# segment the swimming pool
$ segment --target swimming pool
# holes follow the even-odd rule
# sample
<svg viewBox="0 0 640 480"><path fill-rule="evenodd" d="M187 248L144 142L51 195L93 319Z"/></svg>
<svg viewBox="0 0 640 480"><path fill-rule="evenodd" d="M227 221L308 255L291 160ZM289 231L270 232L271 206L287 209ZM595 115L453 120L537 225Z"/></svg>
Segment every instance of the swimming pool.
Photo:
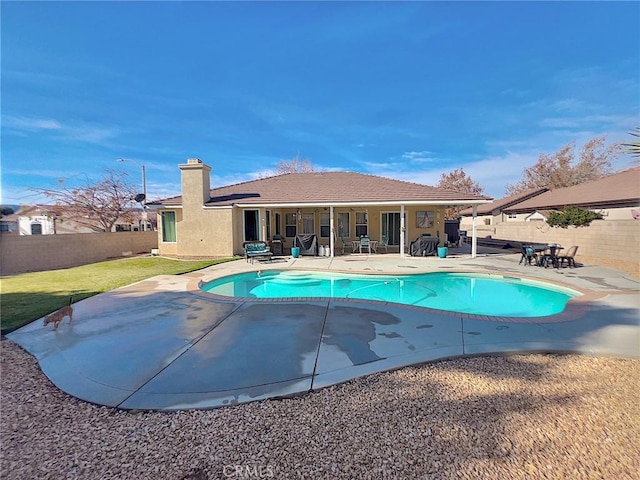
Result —
<svg viewBox="0 0 640 480"><path fill-rule="evenodd" d="M505 276L470 273L432 273L401 275L360 274L288 270L269 270L264 272L249 272L223 277L201 285L203 291L221 296L264 299L327 298L358 299L402 304L477 315L519 317L541 317L557 314L563 311L568 301L581 294L573 290L546 283Z"/></svg>

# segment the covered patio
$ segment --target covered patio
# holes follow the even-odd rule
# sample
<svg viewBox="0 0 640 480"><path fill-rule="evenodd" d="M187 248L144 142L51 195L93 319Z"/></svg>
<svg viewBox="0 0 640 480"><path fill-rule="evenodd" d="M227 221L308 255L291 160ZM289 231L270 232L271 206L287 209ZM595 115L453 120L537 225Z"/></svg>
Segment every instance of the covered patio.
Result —
<svg viewBox="0 0 640 480"><path fill-rule="evenodd" d="M158 233L160 254L182 256L219 256L242 255L244 242L261 241L274 246L277 241L289 254L297 235L315 235L317 245L325 247L331 258L343 251L344 243L359 241L364 235L379 243L385 240L387 249L403 257L408 254L410 243L424 236L434 237L442 247L448 243L445 233L445 210L457 206L471 206L475 212L478 205L489 203L492 199L486 196L469 194L408 182L354 172L317 172L284 174L232 185L210 188L210 167L197 159L189 159L187 163L179 165L181 172L182 195L146 204L159 212L160 216ZM475 220L471 232L472 257L477 254Z"/></svg>

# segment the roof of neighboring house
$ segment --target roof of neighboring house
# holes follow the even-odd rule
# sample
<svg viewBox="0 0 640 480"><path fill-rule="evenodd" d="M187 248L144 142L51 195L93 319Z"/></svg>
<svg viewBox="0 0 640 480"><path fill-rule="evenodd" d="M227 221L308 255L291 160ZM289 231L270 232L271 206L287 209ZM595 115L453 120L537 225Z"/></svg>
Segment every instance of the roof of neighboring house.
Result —
<svg viewBox="0 0 640 480"><path fill-rule="evenodd" d="M547 218L552 214L550 213L558 212L558 210L538 210L531 212L527 217L527 218L536 213L540 214L541 215L546 218Z"/></svg>
<svg viewBox="0 0 640 480"><path fill-rule="evenodd" d="M546 192L549 188L544 187L542 188L536 188L527 190L510 196L504 197L487 204L479 205L476 210L478 215L487 215L496 210L504 210L505 208ZM460 215L465 216L471 216L473 212L472 208L466 208L460 212Z"/></svg>
<svg viewBox="0 0 640 480"><path fill-rule="evenodd" d="M602 208L614 206L636 205L640 204L640 167L636 167L607 176L600 179L572 186L550 190L532 198L505 208L505 212L524 212L545 209L561 209L568 205L580 206L591 208Z"/></svg>
<svg viewBox="0 0 640 480"><path fill-rule="evenodd" d="M488 201L491 197L459 193L414 183L354 172L311 172L309 173L290 173L212 189L206 206L255 205L316 204L323 205L378 203L448 203L457 204L461 202L478 203ZM174 206L182 204L182 197L178 196L150 203L148 205Z"/></svg>
<svg viewBox="0 0 640 480"><path fill-rule="evenodd" d="M0 217L0 222L1 222L10 223L8 222L17 223L19 220L19 216L15 213L7 215Z"/></svg>
<svg viewBox="0 0 640 480"><path fill-rule="evenodd" d="M19 210L15 213L19 216L39 216L55 214L56 215L61 215L63 211L63 207L56 205L37 204L33 205L22 205Z"/></svg>

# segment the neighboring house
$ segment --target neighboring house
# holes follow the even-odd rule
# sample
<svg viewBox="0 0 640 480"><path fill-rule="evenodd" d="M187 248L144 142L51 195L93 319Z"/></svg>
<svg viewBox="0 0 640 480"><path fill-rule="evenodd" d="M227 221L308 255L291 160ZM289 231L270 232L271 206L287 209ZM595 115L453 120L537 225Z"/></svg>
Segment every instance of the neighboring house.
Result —
<svg viewBox="0 0 640 480"><path fill-rule="evenodd" d="M595 211L603 215L604 219L614 220L621 220L632 219L635 211L640 207L640 167L635 167L592 181L569 187L553 189L542 188L529 190L523 193L499 199L489 204L482 205L477 207L477 223L494 226L504 222L545 221L552 211L560 211L566 206L576 206ZM472 209L468 208L461 212L462 217L461 228L470 228L471 223Z"/></svg>
<svg viewBox="0 0 640 480"><path fill-rule="evenodd" d="M546 222L549 217L551 213L558 212L558 210L537 210L534 212L529 214L525 214L524 221L527 222L535 222L537 221Z"/></svg>
<svg viewBox="0 0 640 480"><path fill-rule="evenodd" d="M640 205L640 167L635 167L599 179L568 187L549 190L536 196L504 208L504 212L508 215L529 214L536 211L547 210L561 210L566 206L575 206L593 210L603 215L604 219L627 220L633 219L632 210L637 210Z"/></svg>
<svg viewBox="0 0 640 480"><path fill-rule="evenodd" d="M121 219L113 225L112 232L146 231L155 231L157 227L157 214L154 212L147 212L146 217L146 228L144 227L145 221L141 212L136 210L131 213L131 218Z"/></svg>
<svg viewBox="0 0 640 480"><path fill-rule="evenodd" d="M95 233L103 231L98 228L93 228L80 224L73 220L65 218L64 207L52 205L33 205L29 206L22 206L19 211L0 220L0 233L12 233L22 235L45 235L79 233ZM123 218L114 225L112 232L123 231L139 231L142 225L141 212L133 210L129 218ZM148 213L148 230L153 230L157 222L155 213Z"/></svg>
<svg viewBox="0 0 640 480"><path fill-rule="evenodd" d="M18 217L15 213L8 215L0 217L0 234L12 234L17 235L19 232L19 224Z"/></svg>
<svg viewBox="0 0 640 480"><path fill-rule="evenodd" d="M316 234L320 245L330 246L332 254L341 248L340 240L358 239L362 234L378 240L385 236L393 248L403 255L410 241L424 234L440 237L444 241L444 209L454 205L478 205L490 202L489 197L459 193L418 184L351 172L326 172L292 173L211 189L210 184L210 167L197 159L189 159L187 163L180 165L182 195L148 203L158 214L159 254L185 256L227 256L243 254L243 242L257 240L271 241L275 235L285 238L285 248L290 248L297 234Z"/></svg>
<svg viewBox="0 0 640 480"><path fill-rule="evenodd" d="M485 225L494 225L498 223L512 221L521 221L525 220L525 215L511 214L505 213L505 209L513 205L546 192L548 188L537 188L535 189L529 189L523 192L496 200L488 204L480 205L476 207L477 222ZM461 221L461 229L471 229L471 218L473 214L473 210L470 206L459 213L463 217Z"/></svg>

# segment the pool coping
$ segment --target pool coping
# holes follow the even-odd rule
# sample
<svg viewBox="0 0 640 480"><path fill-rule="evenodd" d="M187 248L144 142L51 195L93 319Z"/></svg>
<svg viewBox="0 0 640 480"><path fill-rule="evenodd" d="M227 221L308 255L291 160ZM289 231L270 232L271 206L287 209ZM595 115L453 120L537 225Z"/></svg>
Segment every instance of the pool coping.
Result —
<svg viewBox="0 0 640 480"><path fill-rule="evenodd" d="M427 307L364 299L323 297L262 298L226 296L208 292L202 290L200 286L217 279L238 274L262 270L258 268L230 274L217 275L207 274L206 279L194 278L187 284L187 291L192 294L209 300L242 303L273 304L331 300L336 303L351 303L373 305L391 305L395 307L413 310L424 310L436 314L471 320L477 320L508 323L555 323L571 321L584 316L592 302L607 296L610 292L598 291L577 287L564 282L554 282L527 275L500 274L487 270L454 269L445 271L404 273L400 275L419 275L431 273L478 274L491 277L510 278L521 278L539 284L549 284L577 292L581 295L569 299L564 310L558 314L536 317L525 317L484 315L436 309ZM331 272L352 275L390 275L390 272L379 272L332 269ZM285 271L300 271L327 272L327 269L287 267Z"/></svg>
<svg viewBox="0 0 640 480"><path fill-rule="evenodd" d="M423 270L398 274L441 272L484 274L494 277L516 277L569 289L582 294L570 300L562 313L545 317L494 317L454 312L373 300L314 298L278 299L252 299L221 296L201 291L197 285L229 274L266 269L262 266L227 263L187 274L157 276L74 303L74 322L63 322L57 331L42 326L42 318L7 335L36 358L43 372L58 388L84 401L127 410L159 410L208 409L255 401L301 395L370 374L449 359L481 355L507 355L537 353L569 353L640 359L640 284L608 269L586 268L582 271L517 271L517 256L487 259L465 259L463 264L418 259L385 261L376 257L368 266L382 270L353 270L348 263L321 261L287 262L286 270L327 271L350 274L389 275L406 266ZM566 274L567 283L554 278Z"/></svg>

